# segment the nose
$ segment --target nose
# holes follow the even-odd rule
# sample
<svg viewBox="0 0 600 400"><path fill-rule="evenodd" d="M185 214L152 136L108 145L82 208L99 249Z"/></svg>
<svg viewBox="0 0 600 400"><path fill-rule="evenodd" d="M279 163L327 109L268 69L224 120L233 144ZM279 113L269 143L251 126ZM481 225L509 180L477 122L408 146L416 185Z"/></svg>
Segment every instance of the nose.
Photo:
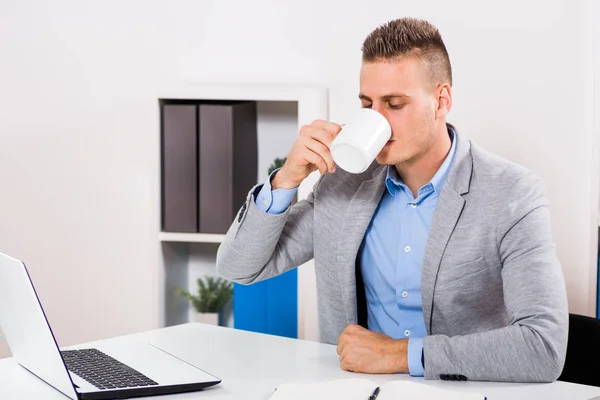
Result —
<svg viewBox="0 0 600 400"><path fill-rule="evenodd" d="M376 111L383 115L385 118L385 109L384 104L378 103L373 103L371 108Z"/></svg>

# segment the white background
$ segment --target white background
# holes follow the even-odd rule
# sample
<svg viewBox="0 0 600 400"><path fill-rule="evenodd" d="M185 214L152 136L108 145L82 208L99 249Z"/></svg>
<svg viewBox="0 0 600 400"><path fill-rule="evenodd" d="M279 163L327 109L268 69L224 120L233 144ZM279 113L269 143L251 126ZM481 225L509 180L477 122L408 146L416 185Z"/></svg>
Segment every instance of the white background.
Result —
<svg viewBox="0 0 600 400"><path fill-rule="evenodd" d="M566 274L571 312L595 314L598 188L598 111L599 85L593 76L599 72L597 32L591 23L600 19L599 3L592 0L418 1L385 0L357 1L196 0L184 1L31 1L3 0L0 7L0 250L26 261L61 346L158 327L159 179L158 93L191 81L262 83L318 83L330 88L330 119L342 123L359 105L357 98L361 43L371 30L390 19L403 16L423 17L437 25L446 41L454 71L454 107L448 118L465 137L540 174L547 186L557 250Z"/></svg>

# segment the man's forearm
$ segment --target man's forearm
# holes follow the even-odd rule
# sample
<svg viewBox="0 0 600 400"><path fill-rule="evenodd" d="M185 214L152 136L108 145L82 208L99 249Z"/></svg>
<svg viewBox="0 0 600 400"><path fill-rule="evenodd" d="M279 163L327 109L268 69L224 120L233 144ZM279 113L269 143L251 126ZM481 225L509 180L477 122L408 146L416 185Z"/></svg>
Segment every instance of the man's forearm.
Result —
<svg viewBox="0 0 600 400"><path fill-rule="evenodd" d="M559 329L553 338L545 337L531 327L522 325L513 325L490 331L452 337L441 335L433 335L424 337L425 379L440 379L444 375L463 375L467 380L488 381L529 382L552 382L560 375L564 354L562 333Z"/></svg>

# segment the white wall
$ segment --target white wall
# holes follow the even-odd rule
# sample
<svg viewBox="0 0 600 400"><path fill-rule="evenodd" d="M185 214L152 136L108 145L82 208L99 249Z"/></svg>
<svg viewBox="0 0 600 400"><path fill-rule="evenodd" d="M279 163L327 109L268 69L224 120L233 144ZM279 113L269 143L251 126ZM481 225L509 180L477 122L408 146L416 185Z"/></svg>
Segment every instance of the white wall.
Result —
<svg viewBox="0 0 600 400"><path fill-rule="evenodd" d="M363 2L305 0L297 3L268 0L173 1L3 1L0 5L0 157L0 250L26 260L61 345L153 328L158 325L157 282L159 214L158 93L188 80L232 82L316 82L330 87L330 117L340 123L357 107L358 75L361 41L375 26L392 18L409 15L428 18L442 30L454 68L454 108L449 119L465 135L485 147L537 171L547 183L558 252L566 272L571 310L588 314L594 313L596 223L598 203L596 150L598 130L594 131L593 77L592 22L600 13L591 14L592 1L551 0L486 2L433 0L429 1L372 0L367 7Z"/></svg>
<svg viewBox="0 0 600 400"><path fill-rule="evenodd" d="M8 356L12 355L11 354L10 349L9 349L7 344L5 340L2 332L0 330L0 358Z"/></svg>

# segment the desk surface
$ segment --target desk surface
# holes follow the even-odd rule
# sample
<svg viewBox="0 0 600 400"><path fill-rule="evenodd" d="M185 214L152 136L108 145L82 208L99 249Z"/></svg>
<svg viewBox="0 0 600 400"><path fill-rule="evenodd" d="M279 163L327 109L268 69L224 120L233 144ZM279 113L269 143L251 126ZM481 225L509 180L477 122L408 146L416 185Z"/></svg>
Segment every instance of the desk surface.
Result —
<svg viewBox="0 0 600 400"><path fill-rule="evenodd" d="M151 398L158 400L220 399L227 400L266 400L275 387L284 382L315 382L335 379L363 377L380 384L396 379L406 379L458 391L472 391L484 394L491 400L529 400L533 399L558 400L587 400L595 396L600 396L600 388L561 382L546 384L514 384L483 382L469 382L432 381L403 375L366 375L347 372L340 369L335 346L317 343L200 324L192 323L71 347L82 348L106 344L148 341L222 379L221 384L200 392ZM64 396L22 368L11 358L0 360L0 399L66 400Z"/></svg>

